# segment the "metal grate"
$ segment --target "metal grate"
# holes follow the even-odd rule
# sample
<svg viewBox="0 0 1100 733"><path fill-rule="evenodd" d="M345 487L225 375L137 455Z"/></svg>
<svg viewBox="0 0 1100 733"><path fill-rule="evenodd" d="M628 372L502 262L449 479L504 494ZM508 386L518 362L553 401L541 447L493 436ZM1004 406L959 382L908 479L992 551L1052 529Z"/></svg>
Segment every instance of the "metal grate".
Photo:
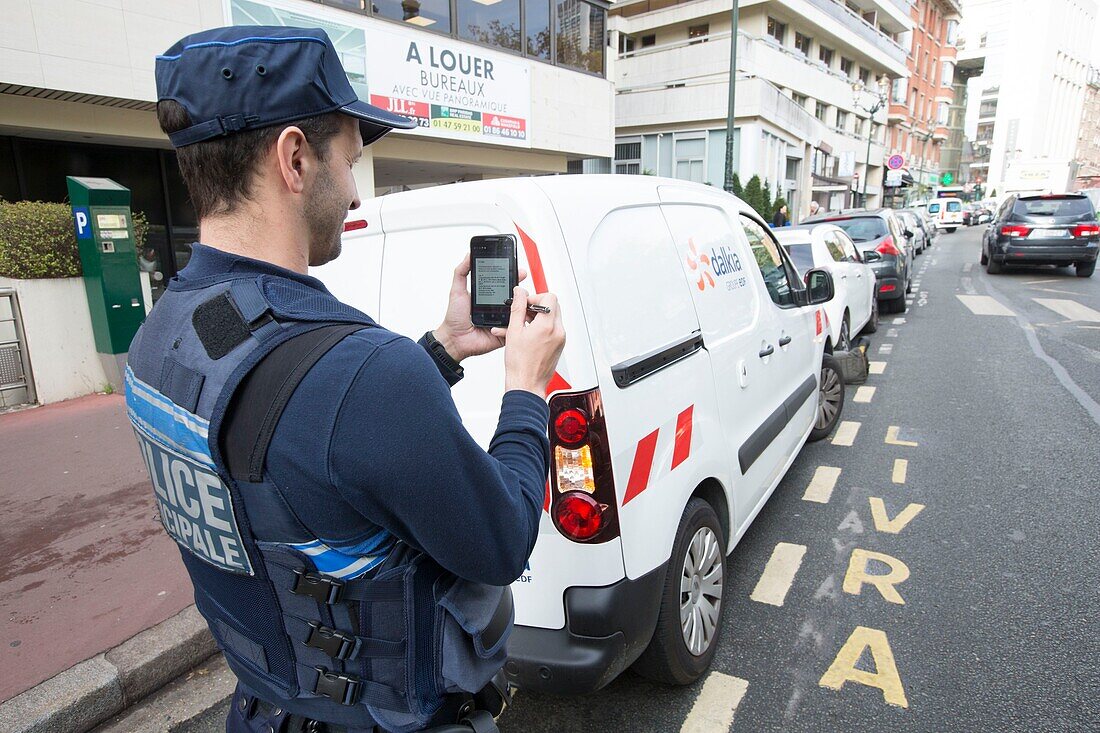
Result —
<svg viewBox="0 0 1100 733"><path fill-rule="evenodd" d="M10 345L0 346L0 387L15 386L22 386L24 377L21 357L18 345Z"/></svg>
<svg viewBox="0 0 1100 733"><path fill-rule="evenodd" d="M0 408L11 407L35 401L33 385L29 377L29 363L25 348L25 344L17 296L12 290L0 291Z"/></svg>

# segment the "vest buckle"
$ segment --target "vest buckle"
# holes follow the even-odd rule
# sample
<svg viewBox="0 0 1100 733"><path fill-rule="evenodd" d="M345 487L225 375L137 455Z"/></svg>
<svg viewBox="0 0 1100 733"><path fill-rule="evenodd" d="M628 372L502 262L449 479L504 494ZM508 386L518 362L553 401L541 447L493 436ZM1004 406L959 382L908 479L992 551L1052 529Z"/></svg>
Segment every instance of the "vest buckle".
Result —
<svg viewBox="0 0 1100 733"><path fill-rule="evenodd" d="M328 671L323 667L314 667L318 674L316 685L314 689L314 693L331 698L342 705L353 705L357 703L361 694L362 684L360 680L350 676Z"/></svg>
<svg viewBox="0 0 1100 733"><path fill-rule="evenodd" d="M294 571L296 577L291 591L296 594L309 596L322 603L334 604L339 602L343 594L344 582L337 579L329 578L325 576L307 572L299 569Z"/></svg>
<svg viewBox="0 0 1100 733"><path fill-rule="evenodd" d="M353 655L356 645L355 637L335 629L326 627L316 622L308 622L311 630L304 644L322 651L332 658L344 661L348 659Z"/></svg>

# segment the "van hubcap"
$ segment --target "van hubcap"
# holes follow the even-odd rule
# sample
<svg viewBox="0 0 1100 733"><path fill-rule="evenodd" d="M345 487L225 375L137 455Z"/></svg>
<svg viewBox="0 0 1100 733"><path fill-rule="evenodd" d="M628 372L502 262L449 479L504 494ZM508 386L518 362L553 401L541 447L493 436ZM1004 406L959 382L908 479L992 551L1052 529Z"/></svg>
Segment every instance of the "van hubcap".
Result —
<svg viewBox="0 0 1100 733"><path fill-rule="evenodd" d="M689 544L682 571L680 598L680 614L683 638L688 649L694 656L700 656L708 650L715 639L722 600L723 580L722 552L718 538L710 528L702 527L697 531Z"/></svg>

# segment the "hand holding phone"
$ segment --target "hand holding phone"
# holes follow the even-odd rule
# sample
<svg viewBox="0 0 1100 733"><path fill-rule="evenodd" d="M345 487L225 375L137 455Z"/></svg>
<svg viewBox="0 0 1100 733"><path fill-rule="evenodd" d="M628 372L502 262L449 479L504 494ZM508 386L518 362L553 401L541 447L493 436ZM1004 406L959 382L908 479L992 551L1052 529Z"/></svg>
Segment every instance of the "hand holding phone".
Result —
<svg viewBox="0 0 1100 733"><path fill-rule="evenodd" d="M516 238L511 234L475 236L470 240L471 260L471 320L474 326L484 328L507 327L510 319L512 293L518 284L519 280Z"/></svg>

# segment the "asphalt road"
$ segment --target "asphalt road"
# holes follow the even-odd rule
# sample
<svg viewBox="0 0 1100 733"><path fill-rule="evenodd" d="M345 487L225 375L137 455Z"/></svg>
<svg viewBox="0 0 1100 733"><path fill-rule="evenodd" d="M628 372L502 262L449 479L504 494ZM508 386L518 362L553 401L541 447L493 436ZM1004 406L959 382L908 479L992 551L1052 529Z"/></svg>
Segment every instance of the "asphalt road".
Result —
<svg viewBox="0 0 1100 733"><path fill-rule="evenodd" d="M683 690L658 687L628 673L600 693L571 700L521 692L500 726L506 731L789 731L880 730L931 731L1100 731L1100 534L1100 459L1100 276L1080 280L1071 269L1033 268L990 277L978 264L980 228L944 235L916 264L919 284L902 324L887 316L872 341L871 360L886 363L882 373L869 376L870 402L854 403L855 388L849 386L843 420L860 423L852 447L825 442L807 446L728 561L725 624L711 677ZM783 542L806 550L780 607L751 599L774 549ZM853 555L861 550L890 556L868 562L867 573L909 577L891 586L902 603L890 602L875 585L857 583L859 595L844 589ZM841 469L827 503L806 501L803 496L820 466ZM1003 310L1007 315L978 315L958 295L980 311ZM902 444L886 442L892 425ZM889 652L898 672L889 675Z"/></svg>
<svg viewBox="0 0 1100 733"><path fill-rule="evenodd" d="M1100 539L1100 460L1100 276L1078 280L1070 270L1032 269L991 277L978 264L978 227L943 236L918 262L913 304L901 323L887 316L872 341L870 358L880 366L861 392L850 386L842 420L859 424L850 447L826 441L806 447L727 563L726 611L720 647L709 676L689 688L662 688L627 672L603 691L576 699L521 693L499 724L504 733L727 731L1100 731ZM787 578L764 572L773 554L789 558ZM220 710L187 730L221 730ZM867 575L889 575L894 582L859 583L864 557ZM803 499L811 483L818 502Z"/></svg>

